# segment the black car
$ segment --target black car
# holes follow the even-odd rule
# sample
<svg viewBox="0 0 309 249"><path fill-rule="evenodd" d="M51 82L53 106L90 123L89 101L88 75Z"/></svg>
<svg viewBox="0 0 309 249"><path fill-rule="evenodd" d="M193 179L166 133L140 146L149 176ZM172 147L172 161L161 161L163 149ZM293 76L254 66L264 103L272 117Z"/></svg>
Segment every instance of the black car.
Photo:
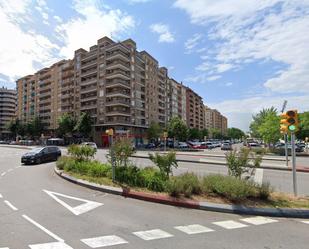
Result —
<svg viewBox="0 0 309 249"><path fill-rule="evenodd" d="M55 146L46 146L48 147L44 147L36 148L27 153L23 155L21 159L21 163L28 164L34 163L39 164L43 162L52 161L56 160L61 156L61 152L59 148Z"/></svg>

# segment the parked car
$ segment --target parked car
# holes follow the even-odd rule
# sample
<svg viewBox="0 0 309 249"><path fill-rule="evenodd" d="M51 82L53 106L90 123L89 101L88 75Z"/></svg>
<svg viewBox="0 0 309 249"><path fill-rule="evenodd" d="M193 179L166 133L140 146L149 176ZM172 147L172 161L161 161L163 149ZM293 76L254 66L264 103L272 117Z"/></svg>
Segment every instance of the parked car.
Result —
<svg viewBox="0 0 309 249"><path fill-rule="evenodd" d="M92 142L84 142L80 144L83 146L89 146L94 149L96 150L94 151L97 151L97 147L96 143Z"/></svg>
<svg viewBox="0 0 309 249"><path fill-rule="evenodd" d="M221 150L232 150L232 145L229 143L223 143L221 146Z"/></svg>
<svg viewBox="0 0 309 249"><path fill-rule="evenodd" d="M154 143L149 143L145 145L145 148L148 149L152 149L156 147Z"/></svg>
<svg viewBox="0 0 309 249"><path fill-rule="evenodd" d="M211 149L216 148L216 144L212 142L205 142L206 147L209 149Z"/></svg>
<svg viewBox="0 0 309 249"><path fill-rule="evenodd" d="M186 149L190 147L186 142L179 142L178 144L178 148L181 149Z"/></svg>
<svg viewBox="0 0 309 249"><path fill-rule="evenodd" d="M295 151L298 152L303 152L304 149L301 147L299 147L296 143L295 145ZM277 145L276 148L281 149L285 149L285 144L280 144L282 145ZM288 144L287 148L289 149L287 150L291 150L292 148L291 144Z"/></svg>
<svg viewBox="0 0 309 249"><path fill-rule="evenodd" d="M59 148L55 146L45 146L47 147L42 147L36 148L24 154L21 158L21 163L27 164L36 163L34 164L39 164L43 162L51 161L55 161L56 160L61 156L61 152Z"/></svg>
<svg viewBox="0 0 309 249"><path fill-rule="evenodd" d="M7 144L7 142L2 140L0 140L0 144Z"/></svg>

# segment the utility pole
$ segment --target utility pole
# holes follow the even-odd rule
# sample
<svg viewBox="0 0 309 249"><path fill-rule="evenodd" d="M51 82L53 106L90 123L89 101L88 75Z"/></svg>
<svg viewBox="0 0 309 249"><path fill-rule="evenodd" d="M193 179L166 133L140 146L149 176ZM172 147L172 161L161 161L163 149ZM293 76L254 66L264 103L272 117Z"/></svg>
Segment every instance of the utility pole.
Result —
<svg viewBox="0 0 309 249"><path fill-rule="evenodd" d="M113 146L113 129L108 129L107 131L106 129L106 134L107 134L109 139L110 153L111 157L112 171L112 181L115 182L115 162Z"/></svg>
<svg viewBox="0 0 309 249"><path fill-rule="evenodd" d="M296 161L295 144L295 133L293 132L292 131L291 135L292 157L292 162L293 178L293 186L294 196L297 196L297 185L296 168Z"/></svg>

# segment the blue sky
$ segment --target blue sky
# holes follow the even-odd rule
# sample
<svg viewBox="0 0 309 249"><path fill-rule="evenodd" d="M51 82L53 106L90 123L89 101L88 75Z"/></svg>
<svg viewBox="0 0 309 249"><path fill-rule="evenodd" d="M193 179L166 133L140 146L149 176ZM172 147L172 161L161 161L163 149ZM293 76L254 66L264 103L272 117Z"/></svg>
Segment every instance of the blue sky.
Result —
<svg viewBox="0 0 309 249"><path fill-rule="evenodd" d="M258 112L261 108L274 106L280 109L284 99L288 100L288 107L304 111L309 109L309 0L233 0L187 0L66 0L0 0L0 86L15 87L14 81L19 77L29 74L60 59L73 57L74 51L81 47L87 49L103 36L110 36L115 40L122 40L130 37L136 41L139 50L146 50L159 60L161 66L169 67L169 75L193 89L203 97L205 104L218 110L229 118L229 125L247 130L252 114Z"/></svg>

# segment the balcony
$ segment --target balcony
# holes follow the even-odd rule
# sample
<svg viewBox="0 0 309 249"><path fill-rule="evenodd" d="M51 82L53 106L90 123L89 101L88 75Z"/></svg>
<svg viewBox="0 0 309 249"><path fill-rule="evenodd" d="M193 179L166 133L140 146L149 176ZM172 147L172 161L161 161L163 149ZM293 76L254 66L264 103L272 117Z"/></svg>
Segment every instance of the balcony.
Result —
<svg viewBox="0 0 309 249"><path fill-rule="evenodd" d="M126 89L117 88L106 92L106 95L107 97L118 96L130 97L130 91Z"/></svg>
<svg viewBox="0 0 309 249"><path fill-rule="evenodd" d="M108 117L105 122L107 124L123 124L130 125L131 123L130 118L128 117L124 118L126 117L117 116L113 116L115 117Z"/></svg>
<svg viewBox="0 0 309 249"><path fill-rule="evenodd" d="M92 77L87 79L82 81L81 81L80 85L83 86L89 85L97 82L97 77Z"/></svg>
<svg viewBox="0 0 309 249"><path fill-rule="evenodd" d="M88 71L81 72L81 77L86 77L92 75L97 74L97 68L92 68L94 69L86 70Z"/></svg>
<svg viewBox="0 0 309 249"><path fill-rule="evenodd" d="M87 61L85 60L90 60L96 58L97 58L97 53L92 53L88 52L85 57L84 56L81 60L81 62Z"/></svg>
<svg viewBox="0 0 309 249"><path fill-rule="evenodd" d="M87 62L83 62L81 65L81 69L85 69L96 66L97 64L97 60L95 59L96 60L92 60Z"/></svg>
<svg viewBox="0 0 309 249"><path fill-rule="evenodd" d="M125 81L121 79L114 79L112 80L107 80L106 83L106 88L116 87L117 86L121 86L129 89L131 88L130 85L130 81Z"/></svg>
<svg viewBox="0 0 309 249"><path fill-rule="evenodd" d="M109 60L110 62L109 64L107 60L106 69L112 70L110 69L115 69L119 68L123 70L127 70L126 71L130 70L130 63L126 63L120 60L113 60L115 61Z"/></svg>
<svg viewBox="0 0 309 249"><path fill-rule="evenodd" d="M97 95L82 96L81 94L80 102L92 101L97 99L98 98Z"/></svg>
<svg viewBox="0 0 309 249"><path fill-rule="evenodd" d="M86 110L97 109L97 104L96 103L94 104L88 104L80 107L80 109L81 111Z"/></svg>
<svg viewBox="0 0 309 249"><path fill-rule="evenodd" d="M131 116L130 112L126 111L116 110L114 111L110 111L106 112L106 114L104 115L109 116L124 116L129 117Z"/></svg>
<svg viewBox="0 0 309 249"><path fill-rule="evenodd" d="M108 100L107 98L105 105L106 106L123 106L130 107L130 100L128 99L114 99Z"/></svg>
<svg viewBox="0 0 309 249"><path fill-rule="evenodd" d="M51 94L51 91L46 91L48 92L40 92L38 97L41 98L49 96L51 96L52 92Z"/></svg>
<svg viewBox="0 0 309 249"><path fill-rule="evenodd" d="M110 79L119 78L126 80L130 80L130 73L129 71L125 71L120 69L115 69L108 72L108 69L106 72L106 79Z"/></svg>
<svg viewBox="0 0 309 249"><path fill-rule="evenodd" d="M130 55L123 52L119 50L117 50L111 53L107 52L106 55L106 59L110 60L117 59L121 59L129 62L130 60Z"/></svg>
<svg viewBox="0 0 309 249"><path fill-rule="evenodd" d="M80 89L80 93L83 94L92 92L97 91L97 85L92 85L94 86L91 86L83 88Z"/></svg>

